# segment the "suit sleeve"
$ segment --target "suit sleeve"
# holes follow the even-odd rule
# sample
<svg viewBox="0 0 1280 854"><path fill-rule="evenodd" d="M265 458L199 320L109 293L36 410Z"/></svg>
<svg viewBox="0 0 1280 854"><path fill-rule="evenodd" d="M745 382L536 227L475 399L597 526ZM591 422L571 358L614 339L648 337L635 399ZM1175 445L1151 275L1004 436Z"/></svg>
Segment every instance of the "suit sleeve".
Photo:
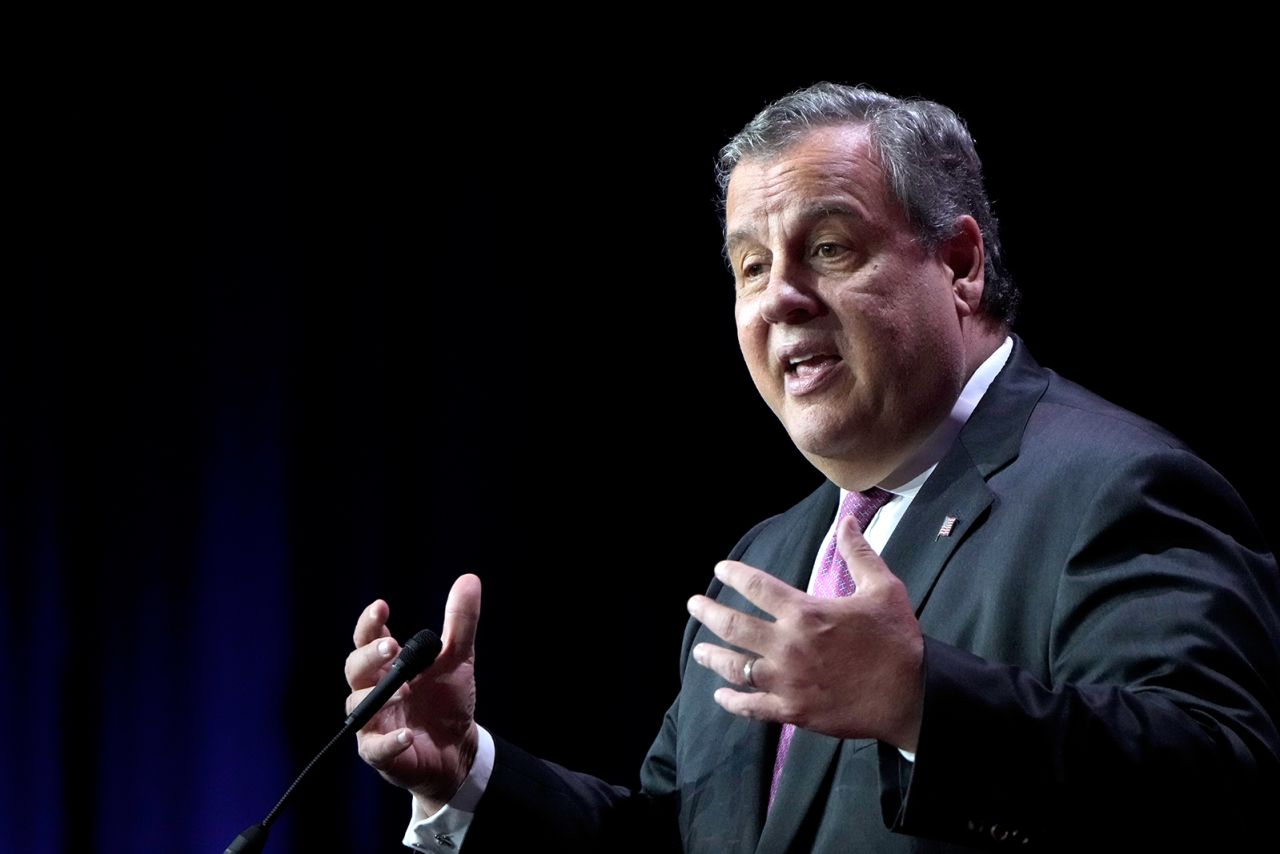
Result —
<svg viewBox="0 0 1280 854"><path fill-rule="evenodd" d="M641 768L641 788L636 792L533 756L495 735L495 766L465 841L466 854L515 851L533 847L562 854L578 852L640 852L659 854L682 851L678 822L679 800L676 762L679 700L669 707L658 734ZM754 526L731 551L728 559L738 559L771 519ZM689 621L681 648L681 674L689 659L696 623ZM723 585L714 579L707 595L714 596Z"/></svg>
<svg viewBox="0 0 1280 854"><path fill-rule="evenodd" d="M1280 688L1280 593L1275 562L1239 498L1215 471L1187 452L1171 449L1138 457L1108 473L1083 511L1058 580L1044 671L1037 673L985 659L926 637L926 687L921 738L914 768L890 748L880 747L885 821L896 831L992 848L1111 847L1125 842L1223 845L1248 836L1280 802L1280 741L1276 727Z"/></svg>
<svg viewBox="0 0 1280 854"><path fill-rule="evenodd" d="M465 842L465 854L530 850L545 850L565 854L584 852L676 851L661 843L673 829L659 803L642 791L631 791L533 756L507 741L495 736L495 767Z"/></svg>

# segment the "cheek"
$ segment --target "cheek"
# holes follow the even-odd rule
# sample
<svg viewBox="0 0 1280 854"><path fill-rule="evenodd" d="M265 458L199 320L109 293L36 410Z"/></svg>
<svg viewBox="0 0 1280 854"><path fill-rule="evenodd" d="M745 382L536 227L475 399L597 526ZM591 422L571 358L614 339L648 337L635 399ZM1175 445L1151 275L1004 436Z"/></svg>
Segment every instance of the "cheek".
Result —
<svg viewBox="0 0 1280 854"><path fill-rule="evenodd" d="M758 315L747 305L738 302L735 307L735 317L738 342L745 361L754 374L761 359L767 356L767 325L760 322Z"/></svg>
<svg viewBox="0 0 1280 854"><path fill-rule="evenodd" d="M854 295L840 306L841 325L853 351L859 354L864 361L877 362L886 361L909 334L912 325L909 314L899 300L889 297L860 293Z"/></svg>
<svg viewBox="0 0 1280 854"><path fill-rule="evenodd" d="M743 333L740 329L739 344L743 359L750 374L757 385L763 388L763 384L768 381L767 360L767 347L758 337L750 333Z"/></svg>
<svg viewBox="0 0 1280 854"><path fill-rule="evenodd" d="M882 298L876 299L859 299L855 311L852 306L845 316L845 332L855 371L858 375L857 393L869 401L869 405L882 409L898 409L902 398L909 398L918 392L921 361L927 359L928 348L918 338L928 332L920 327L919 320L902 301Z"/></svg>
<svg viewBox="0 0 1280 854"><path fill-rule="evenodd" d="M777 378L770 372L767 324L739 324L737 329L739 348L746 367L756 389L772 408L780 391L777 385Z"/></svg>

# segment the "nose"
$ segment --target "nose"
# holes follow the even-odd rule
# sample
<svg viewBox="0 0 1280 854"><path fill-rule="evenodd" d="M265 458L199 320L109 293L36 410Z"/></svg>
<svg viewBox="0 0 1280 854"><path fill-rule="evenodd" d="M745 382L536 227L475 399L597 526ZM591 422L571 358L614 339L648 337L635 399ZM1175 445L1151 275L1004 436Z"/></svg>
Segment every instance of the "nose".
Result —
<svg viewBox="0 0 1280 854"><path fill-rule="evenodd" d="M791 265L785 266L775 262L770 272L770 279L763 298L760 315L769 323L801 324L823 313L824 307L803 267Z"/></svg>

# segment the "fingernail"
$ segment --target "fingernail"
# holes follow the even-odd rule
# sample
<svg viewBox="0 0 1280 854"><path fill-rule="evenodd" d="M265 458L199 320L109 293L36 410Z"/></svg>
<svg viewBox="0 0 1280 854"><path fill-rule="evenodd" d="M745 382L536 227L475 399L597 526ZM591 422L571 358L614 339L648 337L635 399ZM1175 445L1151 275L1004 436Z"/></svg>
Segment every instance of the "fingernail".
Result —
<svg viewBox="0 0 1280 854"><path fill-rule="evenodd" d="M403 745L410 743L412 741L412 737L410 731L406 729L402 729L397 735L397 742Z"/></svg>
<svg viewBox="0 0 1280 854"><path fill-rule="evenodd" d="M377 648L380 655L384 657L389 656L391 651L389 641L384 640L379 643Z"/></svg>
<svg viewBox="0 0 1280 854"><path fill-rule="evenodd" d="M705 652L702 646L698 645L693 648L692 654L695 661L700 664L705 664Z"/></svg>
<svg viewBox="0 0 1280 854"><path fill-rule="evenodd" d="M722 561L716 564L714 568L714 573L717 578L723 580L726 569L725 562Z"/></svg>
<svg viewBox="0 0 1280 854"><path fill-rule="evenodd" d="M372 620L378 620L377 610L372 608L367 612L369 618Z"/></svg>
<svg viewBox="0 0 1280 854"><path fill-rule="evenodd" d="M687 609L690 614L696 616L697 614L697 596L690 598L687 603Z"/></svg>

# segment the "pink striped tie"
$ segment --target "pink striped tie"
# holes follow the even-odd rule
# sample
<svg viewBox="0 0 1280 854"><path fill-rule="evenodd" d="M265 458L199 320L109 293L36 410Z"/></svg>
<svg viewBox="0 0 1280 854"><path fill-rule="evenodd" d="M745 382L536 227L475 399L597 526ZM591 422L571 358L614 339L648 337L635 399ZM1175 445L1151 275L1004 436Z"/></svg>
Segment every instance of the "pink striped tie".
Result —
<svg viewBox="0 0 1280 854"><path fill-rule="evenodd" d="M855 585L844 559L838 550L834 532L825 551L813 585L813 595L822 598L836 598L851 595L854 591ZM860 530L864 530L879 509L892 498L893 494L876 486L864 492L850 492L842 502L837 519L836 529L846 516L853 515L858 522ZM783 769L796 727L791 724L784 724L779 738L769 797L768 808L772 809L778 791Z"/></svg>

